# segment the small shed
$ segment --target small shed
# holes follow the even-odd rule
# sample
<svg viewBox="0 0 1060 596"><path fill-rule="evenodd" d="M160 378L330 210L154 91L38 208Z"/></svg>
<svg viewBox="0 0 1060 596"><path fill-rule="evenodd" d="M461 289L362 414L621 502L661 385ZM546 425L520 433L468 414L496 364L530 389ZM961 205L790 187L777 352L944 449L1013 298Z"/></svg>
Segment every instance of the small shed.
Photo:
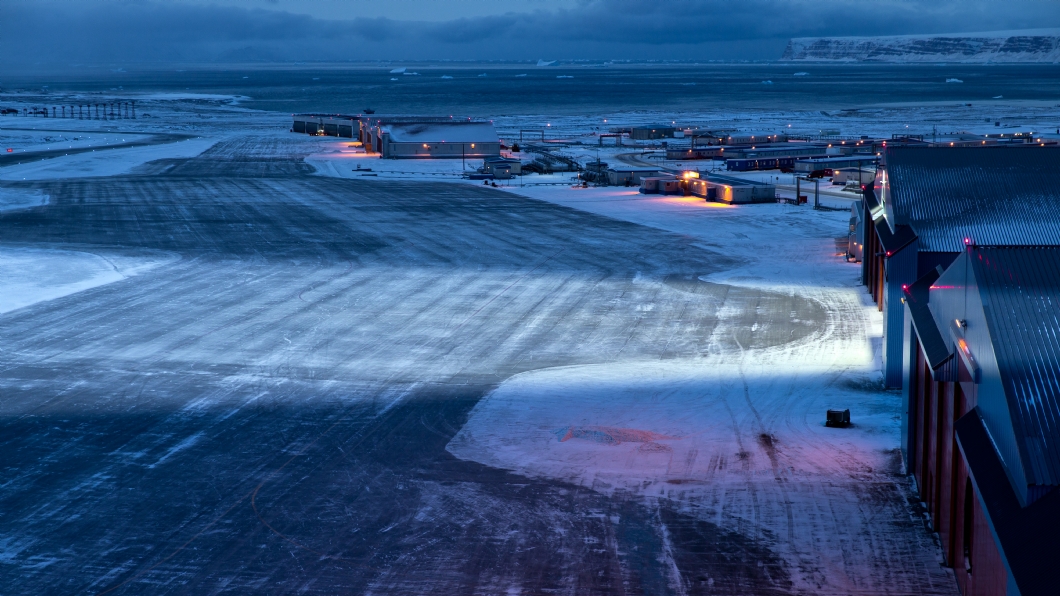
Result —
<svg viewBox="0 0 1060 596"><path fill-rule="evenodd" d="M658 181L658 193L661 194L670 195L685 194L685 189L686 185L684 180L677 178L665 178Z"/></svg>
<svg viewBox="0 0 1060 596"><path fill-rule="evenodd" d="M689 180L689 188L690 194L712 201L726 202L732 204L739 204L756 202L754 195L754 187L750 185L719 182L703 179Z"/></svg>
<svg viewBox="0 0 1060 596"><path fill-rule="evenodd" d="M666 175L654 176L650 176L642 178L639 191L644 194L658 194L660 191L660 182L677 179L671 174L664 174Z"/></svg>

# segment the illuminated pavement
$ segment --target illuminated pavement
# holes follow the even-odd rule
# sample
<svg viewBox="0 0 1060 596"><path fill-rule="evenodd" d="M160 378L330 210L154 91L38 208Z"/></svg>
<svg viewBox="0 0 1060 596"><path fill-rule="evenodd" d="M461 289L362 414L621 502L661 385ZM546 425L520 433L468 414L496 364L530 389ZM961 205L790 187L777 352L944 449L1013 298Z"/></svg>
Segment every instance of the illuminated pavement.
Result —
<svg viewBox="0 0 1060 596"><path fill-rule="evenodd" d="M909 508L892 452L872 455L891 464L870 470L850 451L825 454L834 477L799 478L791 494L822 492L821 515L800 522L815 535L778 535L743 512L758 509L757 482L782 486L784 447L748 421L746 445L721 461L758 461L769 473L758 479L757 465L729 465L744 474L733 506L699 500L715 497L597 487L543 473L516 473L488 464L490 444L457 437L480 400L515 375L564 367L637 366L716 356L747 349L773 350L813 337L830 316L827 303L798 295L699 281L741 263L687 237L485 188L458 184L330 179L311 175L300 142L227 143L195 159L154 162L133 176L16 184L49 193L49 206L0 214L0 236L6 245L83 251L119 260L145 258L164 263L134 276L0 315L0 453L4 453L0 514L0 585L5 593L295 593L332 594L652 593L784 594L804 592L953 594L952 580L936 563L932 542ZM793 558L793 544L811 545L823 533L845 547L830 561L830 551ZM895 399L870 387L855 387L867 404ZM828 519L828 508L864 512L865 520ZM710 482L690 464L680 481ZM577 444L577 428L548 446ZM744 418L731 417L739 439Z"/></svg>

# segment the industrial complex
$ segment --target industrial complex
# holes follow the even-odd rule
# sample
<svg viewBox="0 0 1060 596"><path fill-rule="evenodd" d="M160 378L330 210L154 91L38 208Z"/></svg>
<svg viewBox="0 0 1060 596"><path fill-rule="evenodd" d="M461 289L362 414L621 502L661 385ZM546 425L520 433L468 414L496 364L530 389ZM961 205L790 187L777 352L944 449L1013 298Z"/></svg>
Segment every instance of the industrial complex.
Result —
<svg viewBox="0 0 1060 596"><path fill-rule="evenodd" d="M671 125L618 127L597 136L601 147L605 136L629 152L609 154L620 163L575 159L544 140L522 143L521 151L511 151L518 141L503 142L491 123L467 119L410 117L305 117L296 117L293 131L357 139L366 152L385 158L476 158L483 161L476 176L498 179L552 171L574 171L579 185L630 187L646 195L677 195L733 205L778 202L781 174L795 191L794 205L809 201L803 190L812 188L817 206L822 183L848 191L852 207L846 247L847 260L861 263L861 281L882 315L882 384L902 391L902 455L905 471L913 478L929 530L937 536L943 558L965 596L1055 594L1053 568L1060 555L1060 391L1060 186L1060 146L1032 131L938 136L895 135L889 138L802 138L766 132L710 131ZM851 422L846 411L839 426Z"/></svg>

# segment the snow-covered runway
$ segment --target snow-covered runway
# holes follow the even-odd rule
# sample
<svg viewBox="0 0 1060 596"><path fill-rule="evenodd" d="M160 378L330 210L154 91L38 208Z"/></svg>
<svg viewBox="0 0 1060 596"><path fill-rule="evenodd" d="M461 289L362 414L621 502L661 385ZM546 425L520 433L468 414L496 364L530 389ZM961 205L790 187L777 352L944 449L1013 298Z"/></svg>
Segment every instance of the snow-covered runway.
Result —
<svg viewBox="0 0 1060 596"><path fill-rule="evenodd" d="M880 323L855 286L856 270L833 254L846 217L773 204L724 210L696 202L590 190L524 189L527 198L470 184L343 179L314 174L301 159L318 151L314 138L224 139L198 156L155 160L120 176L1 183L4 191L47 195L47 204L0 212L0 235L10 249L127 255L150 264L121 279L0 314L0 449L6 456L0 503L0 583L24 592L207 593L260 591L320 593L497 593L950 594L953 586L911 508L897 467L897 397L877 389L873 347ZM856 426L841 430L822 427L826 407L851 407Z"/></svg>

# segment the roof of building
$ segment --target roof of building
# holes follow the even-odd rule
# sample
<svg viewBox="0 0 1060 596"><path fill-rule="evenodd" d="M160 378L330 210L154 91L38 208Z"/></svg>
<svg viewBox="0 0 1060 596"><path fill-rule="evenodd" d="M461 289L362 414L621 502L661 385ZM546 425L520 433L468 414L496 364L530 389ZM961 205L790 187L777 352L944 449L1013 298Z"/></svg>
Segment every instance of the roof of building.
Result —
<svg viewBox="0 0 1060 596"><path fill-rule="evenodd" d="M823 146L801 144L801 145L792 144L791 146L783 147L742 148L739 152L744 154L749 157L767 157L779 155L784 156L787 154L795 152L814 152L822 155L826 155L827 148Z"/></svg>
<svg viewBox="0 0 1060 596"><path fill-rule="evenodd" d="M982 300L987 323L1018 440L1026 461L1028 483L1036 485L1060 485L1060 247L974 247L969 256Z"/></svg>
<svg viewBox="0 0 1060 596"><path fill-rule="evenodd" d="M825 165L833 163L845 163L854 162L868 164L874 164L879 158L872 154L851 154L853 155L813 158L803 160L799 163L810 164L821 164Z"/></svg>
<svg viewBox="0 0 1060 596"><path fill-rule="evenodd" d="M771 187L776 185L766 182L733 176L728 176L712 172L707 173L702 174L708 181L712 182L737 186L741 185L748 186Z"/></svg>
<svg viewBox="0 0 1060 596"><path fill-rule="evenodd" d="M617 172L658 172L662 169L659 167L646 166L626 165L617 165L606 168L609 170Z"/></svg>
<svg viewBox="0 0 1060 596"><path fill-rule="evenodd" d="M878 239L888 258L918 238L909 226L903 225L896 226L893 232L884 218L880 217L873 222Z"/></svg>
<svg viewBox="0 0 1060 596"><path fill-rule="evenodd" d="M765 138L782 137L780 136L787 137L786 133L782 133L765 131L735 131L722 135L722 138L728 138L735 137L740 138L744 137Z"/></svg>
<svg viewBox="0 0 1060 596"><path fill-rule="evenodd" d="M327 118L358 121L359 120L366 120L368 117L361 115L334 114L312 113L301 113L299 114L292 114L293 118L297 119L316 118Z"/></svg>
<svg viewBox="0 0 1060 596"><path fill-rule="evenodd" d="M1060 245L1060 150L1047 147L1027 147L1015 148L993 147L974 148L888 147L886 155L886 167L889 189L885 200L895 220L889 223L909 223L920 238L919 251L962 252L965 238L984 245Z"/></svg>
<svg viewBox="0 0 1060 596"><path fill-rule="evenodd" d="M427 123L420 123L388 123L383 125L383 130L389 133L391 142L404 143L499 143L499 138L492 123L439 122Z"/></svg>

